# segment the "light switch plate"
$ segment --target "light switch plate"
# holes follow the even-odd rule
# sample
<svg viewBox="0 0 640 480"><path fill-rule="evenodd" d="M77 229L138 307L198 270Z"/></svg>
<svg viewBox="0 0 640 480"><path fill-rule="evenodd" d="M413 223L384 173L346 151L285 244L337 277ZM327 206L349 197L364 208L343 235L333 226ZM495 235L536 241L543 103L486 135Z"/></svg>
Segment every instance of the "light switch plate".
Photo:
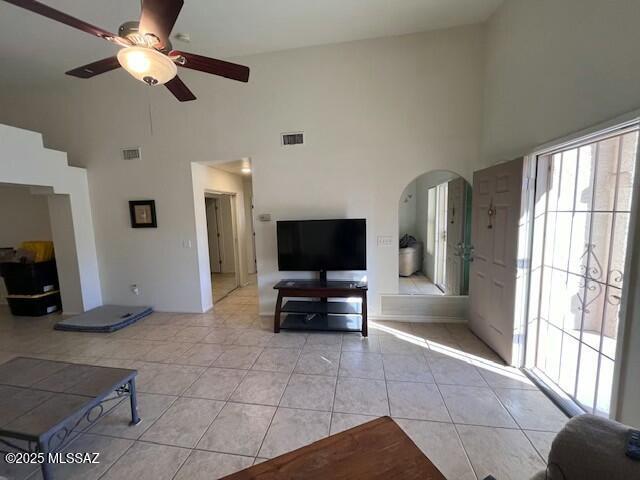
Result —
<svg viewBox="0 0 640 480"><path fill-rule="evenodd" d="M259 214L258 216L258 220L262 222L270 222L271 220L271 214L266 213L264 214Z"/></svg>
<svg viewBox="0 0 640 480"><path fill-rule="evenodd" d="M383 235L377 237L377 245L383 247L389 247L393 245L393 237L389 235Z"/></svg>

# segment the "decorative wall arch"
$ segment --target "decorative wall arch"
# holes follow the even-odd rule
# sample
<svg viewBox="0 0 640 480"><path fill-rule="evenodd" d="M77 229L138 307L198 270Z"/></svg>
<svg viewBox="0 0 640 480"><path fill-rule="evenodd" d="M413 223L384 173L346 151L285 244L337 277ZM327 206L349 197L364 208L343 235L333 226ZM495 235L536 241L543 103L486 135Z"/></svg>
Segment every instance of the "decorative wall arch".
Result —
<svg viewBox="0 0 640 480"><path fill-rule="evenodd" d="M55 246L63 308L66 313L80 313L102 305L102 296L86 169L68 166L65 153L44 148L41 134L0 124L0 183L4 183L31 187L31 194L46 195L50 214L53 240Z"/></svg>
<svg viewBox="0 0 640 480"><path fill-rule="evenodd" d="M433 239L433 225L428 226L428 211L429 207L428 196L428 191L438 185L457 179L463 179L468 186L468 181L461 175L451 170L439 169L432 169L413 178L404 188L398 199L398 234L400 239L405 234L415 237L420 244L422 249L420 263L420 269L429 277L433 277L434 263L433 253L435 237ZM402 294L399 277L401 265L398 260L398 268L394 273L398 279L398 294Z"/></svg>

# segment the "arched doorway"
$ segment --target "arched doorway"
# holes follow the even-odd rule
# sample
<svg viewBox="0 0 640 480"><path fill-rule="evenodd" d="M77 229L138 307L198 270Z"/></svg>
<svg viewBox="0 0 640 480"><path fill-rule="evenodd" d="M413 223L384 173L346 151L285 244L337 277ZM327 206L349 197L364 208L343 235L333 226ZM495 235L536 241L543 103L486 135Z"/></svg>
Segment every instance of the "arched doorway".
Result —
<svg viewBox="0 0 640 480"><path fill-rule="evenodd" d="M468 295L469 244L471 209L471 187L465 179L456 173L444 170L434 170L421 175L410 182L401 194L398 205L399 233L400 242L398 269L400 295L453 295L457 296Z"/></svg>

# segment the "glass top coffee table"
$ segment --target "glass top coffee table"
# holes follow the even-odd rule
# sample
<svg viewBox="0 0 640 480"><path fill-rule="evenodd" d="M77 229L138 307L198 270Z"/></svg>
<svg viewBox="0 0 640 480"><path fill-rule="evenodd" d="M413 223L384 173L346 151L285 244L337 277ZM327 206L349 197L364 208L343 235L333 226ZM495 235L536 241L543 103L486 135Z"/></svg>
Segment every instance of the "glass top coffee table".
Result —
<svg viewBox="0 0 640 480"><path fill-rule="evenodd" d="M86 365L24 357L18 357L0 365L0 453L19 452L29 454L32 461L40 463L44 480L52 479L52 455L59 452L78 435L128 397L131 405L131 425L142 421L138 415L135 382L137 371L133 370Z"/></svg>

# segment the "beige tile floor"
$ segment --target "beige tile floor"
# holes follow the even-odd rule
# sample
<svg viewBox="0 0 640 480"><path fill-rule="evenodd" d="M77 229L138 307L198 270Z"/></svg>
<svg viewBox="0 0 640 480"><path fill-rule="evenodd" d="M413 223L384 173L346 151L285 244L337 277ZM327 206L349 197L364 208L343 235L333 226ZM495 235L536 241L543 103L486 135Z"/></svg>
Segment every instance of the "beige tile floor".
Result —
<svg viewBox="0 0 640 480"><path fill-rule="evenodd" d="M220 301L230 293L237 288L237 282L235 273L211 273L212 291L214 304Z"/></svg>
<svg viewBox="0 0 640 480"><path fill-rule="evenodd" d="M369 339L352 334L271 333L271 319L258 317L255 284L235 291L217 305L214 314L155 314L114 334L91 334L52 331L55 315L38 319L12 317L5 307L0 308L0 362L22 355L137 369L141 425L129 427L129 408L125 402L97 422L68 447L70 451L101 452L100 465L56 466L57 479L117 479L156 480L212 479L246 467L262 459L273 457L382 415L391 415L450 480L474 480L490 474L501 480L525 480L542 468L553 436L568 420L516 370L507 368L463 325L438 325L371 322ZM0 479L40 479L39 471L30 466L15 468L0 462Z"/></svg>
<svg viewBox="0 0 640 480"><path fill-rule="evenodd" d="M427 278L424 274L419 272L407 277L399 277L399 294L404 295L443 295L443 292L439 288L435 286L433 282Z"/></svg>

